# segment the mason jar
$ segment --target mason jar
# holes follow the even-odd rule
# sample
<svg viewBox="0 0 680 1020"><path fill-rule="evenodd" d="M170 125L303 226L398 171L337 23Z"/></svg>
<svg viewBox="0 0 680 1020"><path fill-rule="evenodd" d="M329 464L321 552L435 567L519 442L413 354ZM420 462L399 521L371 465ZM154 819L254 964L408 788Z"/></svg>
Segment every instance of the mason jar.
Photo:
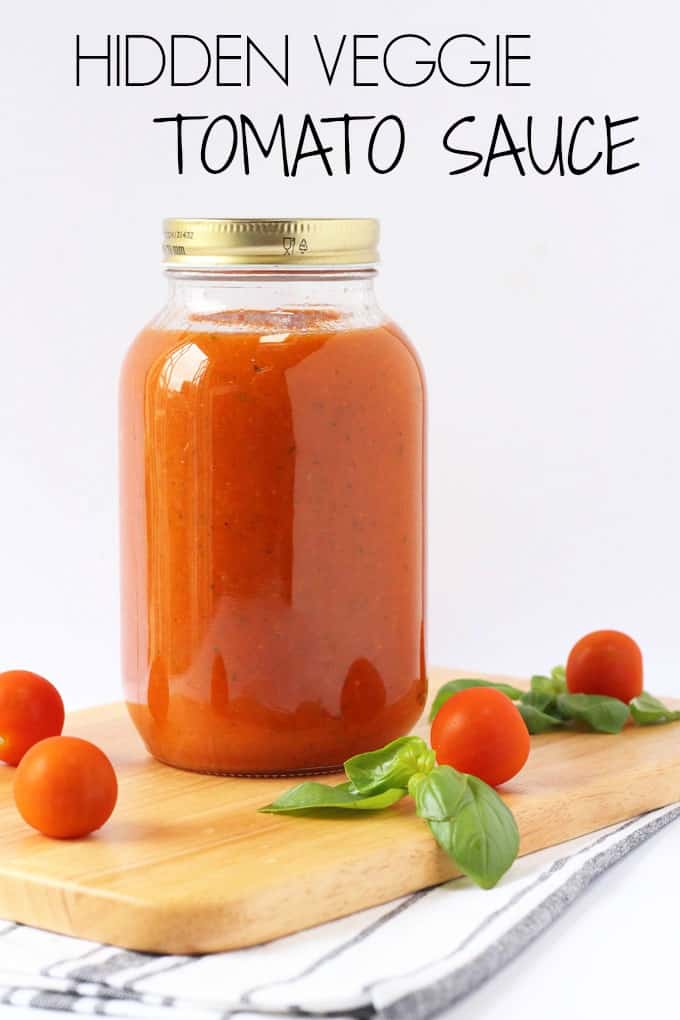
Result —
<svg viewBox="0 0 680 1020"><path fill-rule="evenodd" d="M417 356L402 330L380 309L374 293L379 225L372 219L172 219L165 222L164 268L168 283L167 304L133 342L123 365L120 398L122 566L122 648L125 691L130 714L150 752L166 764L202 772L239 775L284 775L336 771L347 758L407 733L421 714L426 698L424 635L424 380Z"/></svg>

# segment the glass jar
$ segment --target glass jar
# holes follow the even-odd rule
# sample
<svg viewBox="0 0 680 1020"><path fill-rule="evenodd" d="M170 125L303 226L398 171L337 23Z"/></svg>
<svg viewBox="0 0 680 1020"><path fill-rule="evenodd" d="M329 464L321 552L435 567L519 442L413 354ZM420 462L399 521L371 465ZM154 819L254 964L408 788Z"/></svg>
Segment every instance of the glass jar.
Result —
<svg viewBox="0 0 680 1020"><path fill-rule="evenodd" d="M165 268L169 283L169 302L133 343L123 366L121 386L122 639L124 679L129 712L152 755L180 768L220 774L271 775L315 773L337 770L350 755L380 746L409 731L422 712L426 696L424 640L424 382L417 357L403 333L382 313L373 294L378 226L375 220L166 220Z"/></svg>

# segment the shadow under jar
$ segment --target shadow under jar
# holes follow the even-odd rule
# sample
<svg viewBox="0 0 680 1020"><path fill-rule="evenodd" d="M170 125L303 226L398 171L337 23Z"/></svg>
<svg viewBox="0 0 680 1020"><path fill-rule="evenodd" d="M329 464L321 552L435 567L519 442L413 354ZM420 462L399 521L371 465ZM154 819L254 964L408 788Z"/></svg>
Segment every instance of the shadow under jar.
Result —
<svg viewBox="0 0 680 1020"><path fill-rule="evenodd" d="M283 775L337 770L350 755L380 746L409 731L422 712L426 695L424 640L424 381L417 357L403 333L379 309L373 290L378 226L375 220L214 220L166 220L165 268L169 283L168 304L134 341L123 366L120 398L123 670L129 712L152 755L180 768L220 774Z"/></svg>

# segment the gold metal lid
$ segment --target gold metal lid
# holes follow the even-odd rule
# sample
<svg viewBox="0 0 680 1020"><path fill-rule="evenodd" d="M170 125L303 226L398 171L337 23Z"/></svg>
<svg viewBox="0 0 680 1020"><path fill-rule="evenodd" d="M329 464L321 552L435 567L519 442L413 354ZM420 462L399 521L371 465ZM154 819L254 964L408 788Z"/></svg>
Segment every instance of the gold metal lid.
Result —
<svg viewBox="0 0 680 1020"><path fill-rule="evenodd" d="M166 266L205 269L233 266L298 265L320 266L365 265L378 262L379 221L370 218L258 219L188 219L172 218L164 220L163 262Z"/></svg>

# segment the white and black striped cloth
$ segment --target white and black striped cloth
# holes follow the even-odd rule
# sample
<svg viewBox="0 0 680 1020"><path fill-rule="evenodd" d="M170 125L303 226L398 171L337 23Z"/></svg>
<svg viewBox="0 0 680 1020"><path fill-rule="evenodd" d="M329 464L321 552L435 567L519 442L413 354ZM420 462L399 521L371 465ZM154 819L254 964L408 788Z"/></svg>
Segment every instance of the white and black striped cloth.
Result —
<svg viewBox="0 0 680 1020"><path fill-rule="evenodd" d="M462 999L510 961L548 927L599 874L680 815L680 805L673 805L547 850L520 858L494 891L483 892L463 878L274 942L242 950L199 957L153 955L131 952L0 921L0 1003L125 1018L181 1020L261 1020L285 1016L332 1017L336 1020L425 1020Z"/></svg>

